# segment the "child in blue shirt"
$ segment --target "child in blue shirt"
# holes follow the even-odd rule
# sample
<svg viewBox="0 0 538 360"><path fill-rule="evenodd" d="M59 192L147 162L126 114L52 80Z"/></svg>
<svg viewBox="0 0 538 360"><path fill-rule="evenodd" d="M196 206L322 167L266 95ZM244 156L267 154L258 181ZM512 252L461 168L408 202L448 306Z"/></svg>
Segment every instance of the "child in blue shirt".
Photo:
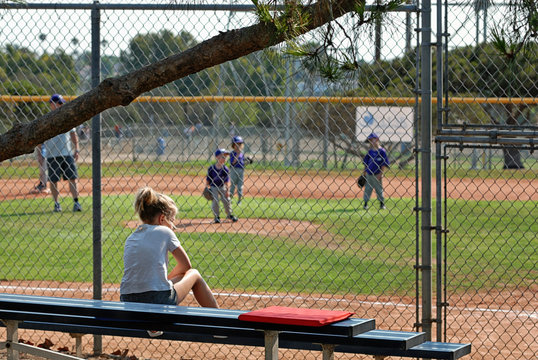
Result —
<svg viewBox="0 0 538 360"><path fill-rule="evenodd" d="M236 188L238 197L237 204L238 206L240 204L243 197L244 171L246 165L245 161L249 161L245 157L243 152L244 144L243 138L240 136L234 136L231 145L233 150L230 155L230 178L231 182L230 191L230 197L233 198Z"/></svg>
<svg viewBox="0 0 538 360"><path fill-rule="evenodd" d="M367 138L367 140L370 144L370 148L363 160L365 167L364 175L367 181L365 185L363 198L364 200L364 209L368 209L368 202L373 191L375 188L377 198L380 202L380 208L385 209L382 180L384 171L388 168L390 164L386 150L379 145L379 138L375 133L371 133Z"/></svg>
<svg viewBox="0 0 538 360"><path fill-rule="evenodd" d="M228 219L229 219L233 222L237 222L238 218L233 215L231 211L231 205L229 193L229 168L225 165L226 161L226 157L231 153L225 149L219 149L215 151L216 163L210 166L208 169L206 180L206 184L210 191L213 197L212 204L212 209L214 216L214 223L221 223L220 217L219 198L222 202Z"/></svg>

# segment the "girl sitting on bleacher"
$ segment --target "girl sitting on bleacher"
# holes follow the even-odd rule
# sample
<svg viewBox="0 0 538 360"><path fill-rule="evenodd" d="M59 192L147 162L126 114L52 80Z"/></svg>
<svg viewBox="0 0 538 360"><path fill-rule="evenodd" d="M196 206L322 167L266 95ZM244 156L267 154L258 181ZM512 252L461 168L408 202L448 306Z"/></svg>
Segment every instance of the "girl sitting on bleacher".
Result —
<svg viewBox="0 0 538 360"><path fill-rule="evenodd" d="M189 258L173 231L177 207L171 197L155 192L151 187L144 187L137 193L135 203L135 211L143 222L126 240L124 252L124 273L120 288L120 300L126 302L136 302L178 305L192 289L195 298L202 307L218 307L211 290L198 271L193 269ZM177 264L168 275L168 252L172 253Z"/></svg>

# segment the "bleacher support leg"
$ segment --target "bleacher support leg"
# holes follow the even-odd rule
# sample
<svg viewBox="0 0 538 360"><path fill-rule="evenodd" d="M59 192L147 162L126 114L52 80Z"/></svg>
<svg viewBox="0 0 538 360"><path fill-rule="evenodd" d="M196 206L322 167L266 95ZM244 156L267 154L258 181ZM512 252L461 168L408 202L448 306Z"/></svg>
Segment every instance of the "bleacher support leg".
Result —
<svg viewBox="0 0 538 360"><path fill-rule="evenodd" d="M85 334L73 333L68 334L77 341L75 343L75 348L76 356L80 358L82 357L82 336Z"/></svg>
<svg viewBox="0 0 538 360"><path fill-rule="evenodd" d="M278 336L279 332L277 331L269 330L265 330L264 332L265 344L265 360L278 360L278 349L279 345L278 340Z"/></svg>
<svg viewBox="0 0 538 360"><path fill-rule="evenodd" d="M18 343L18 321L12 320L3 320L6 326L7 332L7 341L13 343ZM7 349L7 360L19 360L19 352L11 347L6 347Z"/></svg>
<svg viewBox="0 0 538 360"><path fill-rule="evenodd" d="M325 360L334 360L334 353L335 345L329 344L322 344L322 354L323 352L322 359Z"/></svg>

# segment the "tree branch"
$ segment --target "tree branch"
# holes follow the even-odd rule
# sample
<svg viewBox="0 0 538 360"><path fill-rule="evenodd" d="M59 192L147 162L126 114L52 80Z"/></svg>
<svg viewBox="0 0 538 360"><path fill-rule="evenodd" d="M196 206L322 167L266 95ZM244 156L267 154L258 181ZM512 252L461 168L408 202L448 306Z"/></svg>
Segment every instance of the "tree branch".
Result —
<svg viewBox="0 0 538 360"><path fill-rule="evenodd" d="M260 23L251 26L222 33L187 50L122 76L103 80L97 87L66 104L59 109L49 113L29 123L18 124L4 134L0 135L0 162L23 154L31 153L36 146L57 135L68 131L107 109L121 105L126 106L142 94L163 85L203 70L272 46L286 40L288 34L278 33L272 23ZM319 27L353 10L357 0L320 0L303 9L309 22L298 29L302 34ZM330 5L331 12L326 11ZM301 35L296 33L291 36Z"/></svg>

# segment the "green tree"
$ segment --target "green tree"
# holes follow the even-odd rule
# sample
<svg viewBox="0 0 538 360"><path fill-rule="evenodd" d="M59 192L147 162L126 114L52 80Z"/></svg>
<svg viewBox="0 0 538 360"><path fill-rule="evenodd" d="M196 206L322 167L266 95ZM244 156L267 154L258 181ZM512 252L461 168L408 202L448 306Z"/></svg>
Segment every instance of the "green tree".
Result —
<svg viewBox="0 0 538 360"><path fill-rule="evenodd" d="M4 94L25 96L34 95L48 95L55 92L76 93L79 78L74 66L74 59L62 50L57 50L51 54L45 53L40 55L26 48L8 44L0 52L0 92ZM0 116L5 127L18 123L31 121L47 112L49 108L44 104L21 102L3 106Z"/></svg>
<svg viewBox="0 0 538 360"><path fill-rule="evenodd" d="M273 5L281 3L277 0L272 0L267 4L260 4L258 0L252 0L257 7L258 23L240 29L224 32L212 38L195 45L187 50L180 52L119 77L106 79L97 87L64 106L61 111L54 111L33 122L15 127L0 137L0 161L32 151L35 145L84 122L95 115L112 107L130 104L135 98L144 93L212 67L298 37L314 29L324 28L323 44L334 49L341 46L331 35L335 33L333 26L340 26L338 20L342 15L351 14L357 16L353 31L361 31L357 27L373 21L381 14L397 6L401 1L392 1L379 3L373 15L367 16L365 1L349 0L332 0L302 3L295 1L284 1L284 7L274 11ZM343 69L352 69L358 67L358 61L344 57L339 66ZM353 41L352 32L347 32L349 40ZM517 0L523 2L529 0Z"/></svg>
<svg viewBox="0 0 538 360"><path fill-rule="evenodd" d="M514 53L512 59L508 62L498 51L497 44L491 43L474 47L470 46L456 49L450 53L448 68L452 70L449 76L448 90L452 96L461 96L468 95L478 97L498 98L503 97L513 98L538 97L538 70L536 66L538 62L538 44L526 44L528 51ZM537 107L525 104L505 103L507 104L493 104L467 105L461 104L451 105L450 120L455 121L474 123L510 125L537 125L535 113ZM503 149L504 157L504 168L518 169L523 167L519 150L511 147L507 147Z"/></svg>
<svg viewBox="0 0 538 360"><path fill-rule="evenodd" d="M121 53L120 60L123 70L128 72L156 62L195 46L197 42L192 34L182 30L177 36L169 30L164 29L156 33L138 34L132 38L127 49ZM199 121L192 116L196 113L201 114L211 113L209 105L195 104L159 103L155 104L137 104L135 107L141 119L156 121L160 124L173 123L182 123L191 124ZM214 68L196 73L164 85L149 92L152 96L194 96L207 95L207 89L211 89L216 75ZM170 118L168 114L182 114L181 118Z"/></svg>

